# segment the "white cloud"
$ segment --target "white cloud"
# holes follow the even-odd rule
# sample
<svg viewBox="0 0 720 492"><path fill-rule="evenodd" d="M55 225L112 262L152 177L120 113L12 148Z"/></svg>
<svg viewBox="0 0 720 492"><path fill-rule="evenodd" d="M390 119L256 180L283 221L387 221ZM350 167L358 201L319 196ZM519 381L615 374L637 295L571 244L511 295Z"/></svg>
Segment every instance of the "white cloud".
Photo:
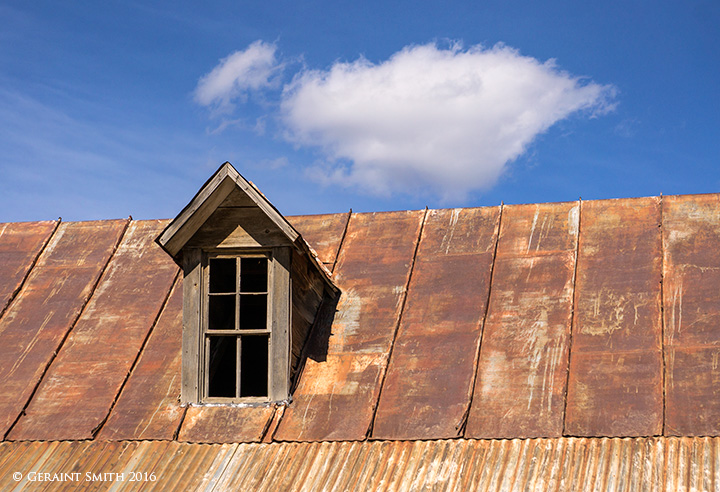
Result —
<svg viewBox="0 0 720 492"><path fill-rule="evenodd" d="M385 62L374 64L363 58L349 63L337 62L327 70L305 70L283 89L280 114L286 129L286 138L297 144L320 147L327 161L313 170L317 178L363 188L379 194L425 190L448 198L460 198L472 190L488 188L496 182L509 163L521 155L535 138L557 122L582 109L592 116L613 109L614 87L584 80L560 70L552 60L543 63L502 44L486 50L479 46L464 50L458 45L443 50L434 44L406 47Z"/></svg>
<svg viewBox="0 0 720 492"><path fill-rule="evenodd" d="M277 46L258 40L242 51L236 51L225 58L210 72L200 79L195 90L195 101L204 106L213 106L217 112L229 112L232 108L232 101L238 98L242 99L246 97L248 92L273 86L274 77L281 67L278 63L275 54Z"/></svg>

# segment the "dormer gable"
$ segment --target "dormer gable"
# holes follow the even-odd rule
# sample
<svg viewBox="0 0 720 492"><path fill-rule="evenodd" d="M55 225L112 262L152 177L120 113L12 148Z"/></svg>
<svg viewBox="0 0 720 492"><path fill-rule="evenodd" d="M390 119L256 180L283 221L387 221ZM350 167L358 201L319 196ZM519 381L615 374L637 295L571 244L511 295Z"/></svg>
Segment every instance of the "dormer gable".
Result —
<svg viewBox="0 0 720 492"><path fill-rule="evenodd" d="M299 242L300 235L292 226L252 183L246 180L229 162L225 162L202 187L191 201L169 225L157 239L158 244L175 259L185 246L207 245L217 241L217 247L228 247L231 243L245 247L268 246L284 244L288 245ZM237 222L232 222L231 218L237 218Z"/></svg>
<svg viewBox="0 0 720 492"><path fill-rule="evenodd" d="M263 403L289 400L291 383L302 349L323 298L336 298L339 291L312 249L292 226L255 186L240 175L231 164L225 162L203 186L191 201L157 238L158 244L180 264L183 270L183 330L182 399L183 403Z"/></svg>

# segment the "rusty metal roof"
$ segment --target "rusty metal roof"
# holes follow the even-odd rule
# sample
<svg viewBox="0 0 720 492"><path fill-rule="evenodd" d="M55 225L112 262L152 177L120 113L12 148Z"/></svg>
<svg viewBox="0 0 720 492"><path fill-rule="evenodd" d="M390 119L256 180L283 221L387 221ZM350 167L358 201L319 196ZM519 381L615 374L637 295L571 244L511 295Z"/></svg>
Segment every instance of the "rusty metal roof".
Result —
<svg viewBox="0 0 720 492"><path fill-rule="evenodd" d="M0 490L199 490L219 492L228 490L285 491L316 490L404 490L558 491L579 490L616 492L635 491L715 491L720 485L720 438L672 438L557 438L551 439L391 441L249 444L193 444L170 441L115 442L111 441L35 442L0 442Z"/></svg>
<svg viewBox="0 0 720 492"><path fill-rule="evenodd" d="M567 471L568 460L581 460L571 473L587 477L614 465L626 481L641 452L679 463L656 472L655 485L690 479L699 467L716 483L716 439L668 439L672 436L720 436L720 195L714 194L444 210L338 214L287 218L315 250L342 291L336 313L324 312L333 321L329 333L312 333L289 407L181 407L178 398L180 391L182 297L177 266L152 242L167 221L129 221L0 223L0 466L61 458L63 454L81 453L85 464L155 459L158 468L170 452L204 470L199 488L225 483L225 469L252 475L258 465L278 470L281 462L320 488L350 480L346 467L390 483L407 472L386 460L426 460L435 453L490 464L489 472L535 466L541 458ZM195 480L182 465L167 463L188 481ZM645 485L650 465L632 475ZM561 451L562 459L539 450L543 445ZM465 464L445 475L462 477ZM28 441L78 441L45 445ZM620 476L603 471L608 484ZM523 471L519 482L539 472Z"/></svg>

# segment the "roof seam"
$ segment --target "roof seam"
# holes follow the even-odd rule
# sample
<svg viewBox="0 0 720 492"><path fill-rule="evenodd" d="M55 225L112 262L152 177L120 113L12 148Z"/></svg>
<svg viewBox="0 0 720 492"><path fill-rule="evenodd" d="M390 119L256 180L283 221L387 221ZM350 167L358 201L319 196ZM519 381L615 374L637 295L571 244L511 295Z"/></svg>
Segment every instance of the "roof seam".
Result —
<svg viewBox="0 0 720 492"><path fill-rule="evenodd" d="M10 298L4 307L0 311L0 320L13 303L25 284L30 275L34 269L39 259L45 251L47 246L51 241L58 229L62 219L58 218L55 222L55 226L52 231L48 236L35 257L19 285L11 295Z"/></svg>
<svg viewBox="0 0 720 492"><path fill-rule="evenodd" d="M334 275L334 270L338 262L345 240L349 226L350 221L352 217L353 213L351 208L348 213L348 217L336 252L333 263L331 271Z"/></svg>
<svg viewBox="0 0 720 492"><path fill-rule="evenodd" d="M392 358L394 348L402 321L411 282L419 248L422 238L428 214L428 207L425 207L424 214L420 226L420 228L416 242L403 296L392 339L387 359L380 382L378 395L374 402L372 416L370 420L370 424L366 433L365 440L370 439L373 433L376 416L384 385Z"/></svg>
<svg viewBox="0 0 720 492"><path fill-rule="evenodd" d="M665 323L664 304L665 300L664 291L666 260L665 255L666 251L665 242L664 219L664 202L662 192L659 199L660 221L659 225L660 231L661 264L660 275L660 301L661 347L662 370L661 374L662 388L662 408L663 406L661 434L665 436L666 430L666 403L667 385L665 339L665 334L666 328Z"/></svg>
<svg viewBox="0 0 720 492"><path fill-rule="evenodd" d="M572 353L573 333L576 321L576 314L577 294L576 285L579 257L579 249L582 227L582 199L578 199L578 225L575 249L574 270L572 280L572 303L571 308L570 331L568 341L567 366L564 393L564 401L562 413L562 436L566 436L566 421L568 398L570 375L570 365Z"/></svg>
<svg viewBox="0 0 720 492"><path fill-rule="evenodd" d="M298 363L298 366L291 382L290 395L292 395L296 389L305 367L305 362L307 359L307 352L310 340L315 330L322 311L328 300L325 295L323 296L311 327L302 348ZM353 214L352 209L350 209L348 215L346 223L337 248L333 263L330 272L333 274L342 251ZM273 442L276 433L280 426L285 415L283 411L274 428L270 437ZM265 439L269 426L263 431L263 435L261 441ZM335 300L336 303L339 293Z"/></svg>
<svg viewBox="0 0 720 492"><path fill-rule="evenodd" d="M50 440L34 439L18 439L10 441L3 441L1 445L9 445L13 443L146 443L174 443L182 445L217 446L282 445L340 445L361 444L370 442L378 444L383 443L395 444L404 443L411 447L416 443L439 442L463 442L467 441L478 442L514 442L546 441L585 440L592 441L615 440L635 440L639 439L656 440L694 440L711 439L720 441L720 436L708 434L693 435L689 434L655 435L648 434L638 435L612 435L594 436L578 434L562 436L521 437L503 438L471 438L459 436L450 438L393 439L349 440L290 441L261 442L257 441L214 442L198 441L175 441L168 439L152 438L154 439L143 438L111 439L107 440L99 439L54 439Z"/></svg>
<svg viewBox="0 0 720 492"><path fill-rule="evenodd" d="M474 363L474 372L472 381L470 387L470 392L468 404L461 420L458 425L458 437L463 439L467 428L467 424L474 397L476 384L479 370L479 364L485 325L487 319L490 303L490 298L492 290L493 280L501 231L504 203L501 202L499 209L495 241L490 270L490 274L485 305L485 310L480 325L480 333L477 346Z"/></svg>
<svg viewBox="0 0 720 492"><path fill-rule="evenodd" d="M180 270L178 269L172 282L165 296L165 298L152 323L139 349L137 354L118 391L115 396L105 418L90 432L94 440L104 426L114 409L125 387L140 359L150 337L154 330L161 315L164 311L170 299L170 295L179 282Z"/></svg>
<svg viewBox="0 0 720 492"><path fill-rule="evenodd" d="M184 405L182 415L180 421L177 426L173 433L172 441L178 441L178 437L181 429L186 417L189 407L189 405Z"/></svg>
<svg viewBox="0 0 720 492"><path fill-rule="evenodd" d="M33 399L38 389L42 383L49 369L60 352L70 334L85 311L97 288L103 277L105 272L112 261L130 225L131 219L127 219L125 225L116 242L113 249L93 285L91 290L77 315L68 329L46 365L36 383L34 388L14 422L9 427L2 440L6 440L22 417Z"/></svg>

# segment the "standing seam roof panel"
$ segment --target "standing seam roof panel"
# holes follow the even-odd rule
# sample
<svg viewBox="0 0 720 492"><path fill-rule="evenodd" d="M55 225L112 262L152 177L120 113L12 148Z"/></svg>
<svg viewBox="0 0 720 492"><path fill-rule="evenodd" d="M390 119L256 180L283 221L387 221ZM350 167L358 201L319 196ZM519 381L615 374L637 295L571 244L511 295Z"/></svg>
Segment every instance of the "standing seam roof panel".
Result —
<svg viewBox="0 0 720 492"><path fill-rule="evenodd" d="M458 436L463 418L470 404L478 348L487 299L499 217L499 208L432 210L428 212L408 291L408 296L380 398L372 438L379 439L408 439L449 438Z"/></svg>
<svg viewBox="0 0 720 492"><path fill-rule="evenodd" d="M153 241L167 221L132 221L85 309L46 374L22 417L9 435L9 439L89 439L105 420L134 362L168 295L178 269L174 263ZM63 426L53 425L62 420Z"/></svg>
<svg viewBox="0 0 720 492"><path fill-rule="evenodd" d="M562 435L564 403L572 309L574 268L578 233L579 203L574 203L509 206L503 207L501 228L494 268L487 318L482 339L473 399L465 434L467 438L555 437Z"/></svg>
<svg viewBox="0 0 720 492"><path fill-rule="evenodd" d="M98 439L130 440L143 439L173 439L179 428L185 409L180 406L179 398L181 390L180 380L182 351L181 351L183 299L182 279L178 277L167 302L134 369L110 414L108 419L98 435Z"/></svg>
<svg viewBox="0 0 720 492"><path fill-rule="evenodd" d="M666 359L665 370L666 410L665 435L718 435L720 430L720 329L720 201L717 194L697 196L663 197L663 238L665 249L663 301L665 326L664 338Z"/></svg>
<svg viewBox="0 0 720 492"><path fill-rule="evenodd" d="M15 295L53 232L60 223L52 221L42 221L44 222L21 223L0 223L0 314L2 314Z"/></svg>
<svg viewBox="0 0 720 492"><path fill-rule="evenodd" d="M576 286L576 304L568 388L565 434L579 436L648 436L661 434L663 417L661 288L662 274L661 211L659 198L583 202Z"/></svg>
<svg viewBox="0 0 720 492"><path fill-rule="evenodd" d="M0 345L0 435L5 436L24 408L48 365L87 302L98 279L119 241L128 221L111 221L73 222L61 223L30 273L21 292L0 320L0 334L4 342Z"/></svg>
<svg viewBox="0 0 720 492"><path fill-rule="evenodd" d="M388 356L397 325L424 214L416 211L375 214L352 214L334 276L336 283L343 290L325 353L309 354L298 386L294 393L294 402L286 411L275 434L275 440L353 440L364 439L370 426Z"/></svg>

